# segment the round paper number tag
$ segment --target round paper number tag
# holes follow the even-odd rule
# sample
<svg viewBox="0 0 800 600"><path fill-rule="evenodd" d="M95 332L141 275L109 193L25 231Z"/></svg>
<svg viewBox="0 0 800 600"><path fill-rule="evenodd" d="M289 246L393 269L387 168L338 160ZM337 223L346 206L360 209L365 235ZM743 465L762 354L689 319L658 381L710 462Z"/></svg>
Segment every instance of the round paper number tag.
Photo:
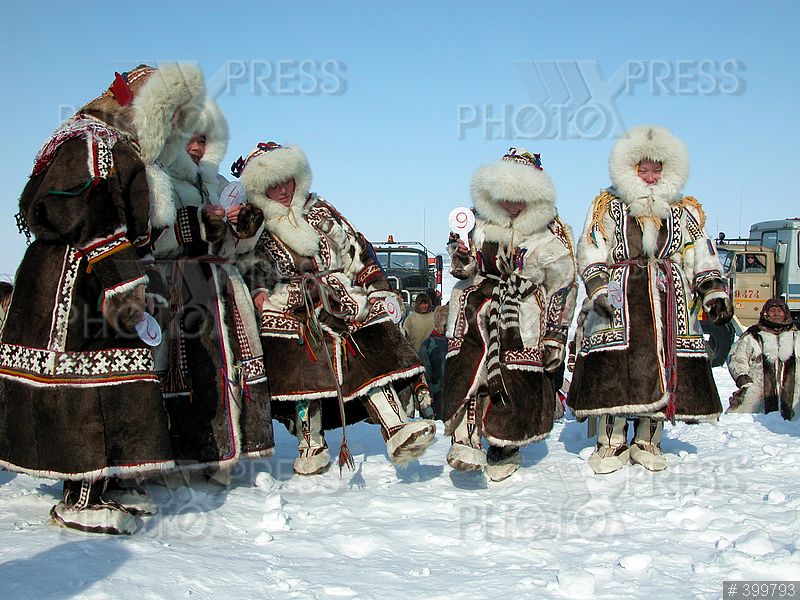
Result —
<svg viewBox="0 0 800 600"><path fill-rule="evenodd" d="M162 340L162 331L157 321L149 314L145 313L143 318L135 327L137 333L142 341L146 344L153 347L158 346Z"/></svg>
<svg viewBox="0 0 800 600"><path fill-rule="evenodd" d="M473 213L469 208L461 207L457 207L450 212L448 221L450 230L458 235L464 243L468 243L468 235L473 229L475 225L475 218Z"/></svg>
<svg viewBox="0 0 800 600"><path fill-rule="evenodd" d="M397 298L394 296L390 296L383 299L384 308L386 312L394 323L400 323L402 316L402 309Z"/></svg>
<svg viewBox="0 0 800 600"><path fill-rule="evenodd" d="M616 310L622 309L624 302L623 292L621 286L616 282L611 282L608 286L607 293L609 304Z"/></svg>
<svg viewBox="0 0 800 600"><path fill-rule="evenodd" d="M223 207L226 211L232 207L241 204L245 202L245 192L242 183L239 181L233 181L226 186L221 193L219 199L219 205Z"/></svg>

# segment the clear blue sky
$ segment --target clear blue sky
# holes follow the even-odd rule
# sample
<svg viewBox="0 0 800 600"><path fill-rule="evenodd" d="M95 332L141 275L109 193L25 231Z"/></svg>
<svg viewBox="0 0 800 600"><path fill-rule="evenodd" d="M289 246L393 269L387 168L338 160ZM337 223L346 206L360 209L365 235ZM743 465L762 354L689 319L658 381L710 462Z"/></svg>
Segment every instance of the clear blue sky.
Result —
<svg viewBox="0 0 800 600"><path fill-rule="evenodd" d="M178 2L96 3L81 10L59 2L26 2L5 6L0 28L5 140L0 168L4 192L0 214L0 273L13 274L24 251L24 239L16 233L12 216L38 148L69 110L96 96L111 82L115 70L126 70L139 63L181 60L198 62L211 82L230 124L231 143L224 167L262 140L296 143L306 148L315 175L313 189L333 202L368 238L423 239L435 250L443 251L450 209L470 204L469 182L475 167L498 158L511 145L542 153L543 164L557 185L560 214L578 231L592 197L608 183L607 159L616 129L571 124L545 132L539 122L513 121L559 104L561 115L592 117L586 106L599 105L613 127L651 122L666 125L687 143L693 163L687 191L705 203L710 232L738 233L740 219L744 234L752 221L799 216L795 181L800 99L798 77L800 2L510 2ZM614 92L612 83L627 72L627 86ZM486 131L486 111L501 119ZM581 89L576 73L596 81Z"/></svg>

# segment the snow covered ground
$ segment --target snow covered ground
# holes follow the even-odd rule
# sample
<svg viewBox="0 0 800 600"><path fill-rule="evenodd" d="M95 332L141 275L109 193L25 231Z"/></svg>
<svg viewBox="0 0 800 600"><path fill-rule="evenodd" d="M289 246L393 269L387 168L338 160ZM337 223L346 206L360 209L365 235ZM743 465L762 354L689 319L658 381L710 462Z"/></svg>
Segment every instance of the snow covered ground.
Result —
<svg viewBox="0 0 800 600"><path fill-rule="evenodd" d="M592 450L584 427L567 414L545 442L523 449L523 468L505 483L489 483L482 475L453 472L444 462L450 441L442 435L420 461L400 470L389 464L377 427L360 423L348 429L348 439L357 463L356 471L303 478L291 475L295 441L278 425L276 456L239 465L228 490L205 483L173 491L151 484L161 514L145 518L137 535L123 538L83 534L50 524L48 512L60 495L61 483L0 471L0 598L6 599L317 598L411 598L474 599L516 596L520 598L721 598L723 579L800 580L800 515L800 422L786 423L775 413L768 415L724 415L717 424L667 426L663 446L670 463L667 471L654 474L634 465L608 476L595 476L584 462ZM714 373L725 405L734 386L725 368L717 368ZM333 451L338 448L338 431L327 435Z"/></svg>

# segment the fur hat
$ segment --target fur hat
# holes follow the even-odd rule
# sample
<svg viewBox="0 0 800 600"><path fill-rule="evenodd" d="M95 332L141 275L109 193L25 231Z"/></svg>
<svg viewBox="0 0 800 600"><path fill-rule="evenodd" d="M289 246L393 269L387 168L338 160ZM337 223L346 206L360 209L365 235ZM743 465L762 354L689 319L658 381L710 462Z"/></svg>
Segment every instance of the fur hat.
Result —
<svg viewBox="0 0 800 600"><path fill-rule="evenodd" d="M258 143L246 158L240 158L232 165L232 174L241 178L248 202L261 209L265 217L265 228L275 234L294 251L304 256L312 256L319 251L319 240L315 231L303 218L312 178L310 166L303 150L296 146L282 146L274 142ZM267 189L291 179L295 181L295 189L289 208L267 198Z"/></svg>
<svg viewBox="0 0 800 600"><path fill-rule="evenodd" d="M140 148L140 153L145 164L151 164L160 158L164 159L162 153L170 142L176 151L184 151L202 109L205 98L205 86L202 72L197 65L172 63L162 65L151 74L133 97L133 122ZM178 119L173 128L172 119L177 112Z"/></svg>
<svg viewBox="0 0 800 600"><path fill-rule="evenodd" d="M115 79L105 92L82 107L79 112L89 114L127 133L138 141L140 155L146 166L151 198L150 217L152 227L160 227L175 221L175 210L171 199L172 189L169 177L159 163L170 164L181 154L185 154L185 147L191 137L205 98L205 86L202 72L196 65L185 63L168 63L156 68L141 64L129 72L115 74ZM173 125L173 117L178 118Z"/></svg>
<svg viewBox="0 0 800 600"><path fill-rule="evenodd" d="M431 299L426 293L422 292L415 297L414 304L414 312L420 312L421 304L426 303L428 306L427 312L430 312L432 304Z"/></svg>
<svg viewBox="0 0 800 600"><path fill-rule="evenodd" d="M205 97L205 87L202 71L195 65L187 63L167 63L155 68L142 64L129 72L115 74L115 79L103 94L85 105L80 111L95 114L112 125L129 133L137 138L142 159L147 165L152 164L160 158L170 138L179 135L188 142L203 105ZM173 128L172 119L177 112L178 120Z"/></svg>
<svg viewBox="0 0 800 600"><path fill-rule="evenodd" d="M229 138L229 131L226 118L213 98L207 97L191 133L192 136L202 134L206 136L206 144L205 153L197 166L186 151L178 153L172 163L168 165L170 173L176 175L184 180L194 182L199 172L205 180L211 180L218 175L219 167L227 151Z"/></svg>
<svg viewBox="0 0 800 600"><path fill-rule="evenodd" d="M689 158L685 145L666 128L655 125L641 125L633 128L617 140L609 159L609 174L614 189L623 201L630 205L649 197L651 203L661 203L672 204L683 199L682 191L689 177ZM647 159L662 163L662 173L658 183L649 186L637 175L637 167L640 162ZM654 213L642 213L663 215L663 206Z"/></svg>
<svg viewBox="0 0 800 600"><path fill-rule="evenodd" d="M512 227L521 233L527 234L544 229L558 214L555 206L556 192L550 177L541 168L540 155L530 153L523 148L511 148L499 161L479 167L474 174L471 183L471 194L478 217L493 224L508 228ZM513 221L506 211L498 204L503 201L520 202L526 207Z"/></svg>
<svg viewBox="0 0 800 600"><path fill-rule="evenodd" d="M781 330L788 329L793 327L793 322L790 310L786 302L780 296L766 301L761 310L758 326L772 330ZM778 308L782 310L783 316L778 321L770 319L768 312L773 308Z"/></svg>

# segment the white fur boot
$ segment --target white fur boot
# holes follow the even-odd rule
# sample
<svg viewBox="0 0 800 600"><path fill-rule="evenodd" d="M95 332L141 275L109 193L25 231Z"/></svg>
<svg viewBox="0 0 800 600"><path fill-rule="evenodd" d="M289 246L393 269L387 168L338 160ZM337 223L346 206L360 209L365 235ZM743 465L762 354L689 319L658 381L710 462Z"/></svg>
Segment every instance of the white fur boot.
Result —
<svg viewBox="0 0 800 600"><path fill-rule="evenodd" d="M617 471L629 463L629 450L627 446L627 419L623 417L616 417L612 415L605 415L602 419L596 448L593 454L588 458L588 464L596 474L607 474Z"/></svg>
<svg viewBox="0 0 800 600"><path fill-rule="evenodd" d="M293 466L294 472L299 475L316 475L327 471L330 466L330 456L322 428L321 405L320 400L311 400L304 406L299 402L296 416L295 430L299 441L298 445L299 455L294 461Z"/></svg>
<svg viewBox="0 0 800 600"><path fill-rule="evenodd" d="M427 448L435 440L436 426L432 420L409 421L394 389L390 384L382 387L371 388L365 401L369 413L372 419L380 425L382 434L386 442L387 450L390 459L394 464L403 465L421 456Z"/></svg>
<svg viewBox="0 0 800 600"><path fill-rule="evenodd" d="M133 480L119 481L121 480L110 479L102 496L103 500L113 502L122 505L130 512L135 515L150 516L157 514L158 510L157 506L152 497L143 486L139 485Z"/></svg>
<svg viewBox="0 0 800 600"><path fill-rule="evenodd" d="M521 454L519 448L515 446L500 447L496 446L491 446L487 453L487 465L485 469L486 473L490 480L497 482L505 480L518 470L521 464Z"/></svg>
<svg viewBox="0 0 800 600"><path fill-rule="evenodd" d="M630 450L630 456L631 462L641 465L651 471L661 471L667 468L667 461L660 448L660 444L663 428L663 421L657 421L647 418L639 418L636 428L634 440Z"/></svg>
<svg viewBox="0 0 800 600"><path fill-rule="evenodd" d="M469 398L466 403L461 419L452 434L452 444L446 458L449 465L454 469L462 471L477 471L485 469L487 465L487 455L481 447L481 432L477 416L478 410L478 402L476 398Z"/></svg>
<svg viewBox="0 0 800 600"><path fill-rule="evenodd" d="M83 481L64 481L64 499L51 509L50 514L57 523L65 527L86 532L112 534L117 535L134 533L139 526L133 514L119 503L102 500L100 494L105 485L104 479L95 482Z"/></svg>

